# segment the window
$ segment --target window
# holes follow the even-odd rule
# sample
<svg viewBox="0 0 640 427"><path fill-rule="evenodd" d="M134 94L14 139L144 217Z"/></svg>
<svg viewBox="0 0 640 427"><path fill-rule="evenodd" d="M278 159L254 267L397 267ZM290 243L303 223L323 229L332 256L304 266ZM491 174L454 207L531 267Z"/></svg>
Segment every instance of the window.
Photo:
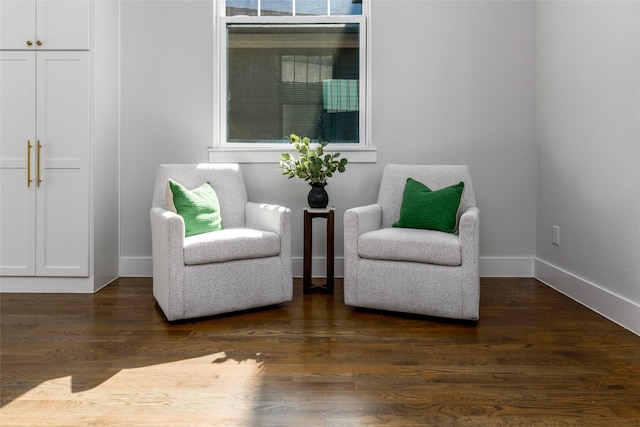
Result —
<svg viewBox="0 0 640 427"><path fill-rule="evenodd" d="M218 0L217 35L217 68L215 121L215 141L210 160L243 161L235 157L221 156L220 152L238 151L246 154L252 151L282 151L291 133L329 141L329 148L342 151L367 149L366 134L367 117L366 104L367 83L366 42L366 23L361 0ZM263 156L249 161L269 161L280 157Z"/></svg>

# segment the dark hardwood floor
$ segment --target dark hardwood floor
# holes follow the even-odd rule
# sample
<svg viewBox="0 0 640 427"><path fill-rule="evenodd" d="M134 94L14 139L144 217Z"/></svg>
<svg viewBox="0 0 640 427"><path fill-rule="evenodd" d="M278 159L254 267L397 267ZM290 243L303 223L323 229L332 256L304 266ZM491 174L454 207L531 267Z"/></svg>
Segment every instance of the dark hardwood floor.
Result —
<svg viewBox="0 0 640 427"><path fill-rule="evenodd" d="M303 296L301 280L295 280L294 301L274 307L177 323L167 323L152 297L150 278L122 278L94 295L62 294L1 294L1 394L0 425L5 426L65 425L202 426L408 426L415 425L528 426L617 426L640 425L640 338L533 279L482 279L480 321L464 322L359 309L344 306L341 280L337 280L335 296L316 293Z"/></svg>

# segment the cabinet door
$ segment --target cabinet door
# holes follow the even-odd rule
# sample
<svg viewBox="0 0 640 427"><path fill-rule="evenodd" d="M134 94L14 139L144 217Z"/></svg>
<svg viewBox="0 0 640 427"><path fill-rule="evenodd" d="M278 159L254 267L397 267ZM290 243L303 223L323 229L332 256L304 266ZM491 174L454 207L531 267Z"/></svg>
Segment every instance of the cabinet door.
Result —
<svg viewBox="0 0 640 427"><path fill-rule="evenodd" d="M37 9L36 16L36 43L42 43L36 48L40 50L88 50L90 46L90 0L36 0Z"/></svg>
<svg viewBox="0 0 640 427"><path fill-rule="evenodd" d="M90 177L89 170L90 112L89 52L56 52L37 52L37 126L37 139L40 145L39 154L40 169L35 168L41 180L37 188L36 249L36 274L40 276L88 276L89 264Z"/></svg>
<svg viewBox="0 0 640 427"><path fill-rule="evenodd" d="M90 46L90 0L0 0L0 49L53 50L88 50Z"/></svg>
<svg viewBox="0 0 640 427"><path fill-rule="evenodd" d="M36 5L35 0L0 0L0 49L35 49L36 44L35 35L35 27ZM28 41L32 45L27 45Z"/></svg>
<svg viewBox="0 0 640 427"><path fill-rule="evenodd" d="M35 52L0 52L0 275L31 276L35 275L35 213L36 189L34 165L36 140L35 131Z"/></svg>

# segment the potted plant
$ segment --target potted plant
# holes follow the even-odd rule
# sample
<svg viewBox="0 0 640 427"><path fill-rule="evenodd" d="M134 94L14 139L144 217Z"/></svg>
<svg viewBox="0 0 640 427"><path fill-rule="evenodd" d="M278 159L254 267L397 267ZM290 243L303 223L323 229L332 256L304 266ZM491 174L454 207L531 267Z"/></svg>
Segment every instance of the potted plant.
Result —
<svg viewBox="0 0 640 427"><path fill-rule="evenodd" d="M324 148L329 142L321 140L312 148L310 138L306 137L301 138L297 135L291 133L290 138L290 142L300 154L298 159L289 153L282 153L278 169L282 169L282 174L292 178L297 177L309 182L312 188L308 195L308 203L311 208L325 208L328 204L328 195L325 189L328 179L333 176L334 171L340 173L345 172L348 161L345 157L338 160L340 153L324 153Z"/></svg>

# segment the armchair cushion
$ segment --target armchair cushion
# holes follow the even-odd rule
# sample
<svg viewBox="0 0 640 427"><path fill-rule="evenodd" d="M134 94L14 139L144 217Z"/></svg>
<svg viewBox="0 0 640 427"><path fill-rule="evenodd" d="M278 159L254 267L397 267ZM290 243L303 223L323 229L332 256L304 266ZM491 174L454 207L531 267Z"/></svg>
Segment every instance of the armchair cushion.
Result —
<svg viewBox="0 0 640 427"><path fill-rule="evenodd" d="M460 240L457 235L431 230L396 228L386 228L364 233L358 237L358 255L363 258L382 260L403 261L417 262L450 266L460 266L462 261Z"/></svg>
<svg viewBox="0 0 640 427"><path fill-rule="evenodd" d="M243 259L261 258L265 257L276 256L280 253L280 238L277 233L247 228L230 228L214 232L200 234L186 237L184 241L184 262L188 265L195 265Z"/></svg>
<svg viewBox="0 0 640 427"><path fill-rule="evenodd" d="M185 224L185 236L191 236L204 233L221 230L223 227L220 212L220 204L216 193L209 182L206 182L191 191L176 181L169 179L168 184L168 189L171 193L171 197L167 197L167 205L170 209L174 207L176 213L183 217Z"/></svg>
<svg viewBox="0 0 640 427"><path fill-rule="evenodd" d="M451 233L457 233L457 218L464 186L463 182L433 191L426 185L411 178L407 178L403 193L399 222L392 223L392 227L427 229Z"/></svg>

